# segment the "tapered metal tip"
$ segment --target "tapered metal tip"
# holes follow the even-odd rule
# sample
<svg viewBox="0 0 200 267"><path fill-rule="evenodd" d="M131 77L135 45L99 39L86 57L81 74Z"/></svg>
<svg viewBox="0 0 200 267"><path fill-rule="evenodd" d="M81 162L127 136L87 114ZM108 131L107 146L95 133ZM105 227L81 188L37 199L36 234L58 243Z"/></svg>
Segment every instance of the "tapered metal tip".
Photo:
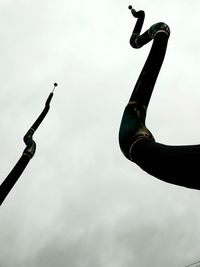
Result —
<svg viewBox="0 0 200 267"><path fill-rule="evenodd" d="M55 89L58 85L57 83L54 83L54 87L52 91L52 93L53 93Z"/></svg>

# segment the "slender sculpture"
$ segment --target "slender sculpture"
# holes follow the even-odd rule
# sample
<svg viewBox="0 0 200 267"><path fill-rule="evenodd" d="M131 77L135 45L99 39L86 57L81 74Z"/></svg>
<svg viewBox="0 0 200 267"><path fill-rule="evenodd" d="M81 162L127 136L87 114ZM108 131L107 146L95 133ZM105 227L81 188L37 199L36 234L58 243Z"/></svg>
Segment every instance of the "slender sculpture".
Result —
<svg viewBox="0 0 200 267"><path fill-rule="evenodd" d="M200 159L200 145L185 145L181 146L165 145L157 142L145 124L146 114L149 103L158 75L164 59L170 34L170 30L167 24L161 22L153 25L146 31L142 34L140 34L143 24L145 16L144 10L136 12L130 5L129 7L132 14L137 20L132 34L130 39L130 43L133 48L140 48L144 45L153 40L153 43L146 61L137 81L129 101L124 111L121 122L119 134L119 141L121 149L125 156L130 160L134 162L146 172L155 177L169 183L194 189L200 189L199 165Z"/></svg>
<svg viewBox="0 0 200 267"><path fill-rule="evenodd" d="M2 204L4 200L11 190L19 178L29 162L34 155L35 153L36 148L36 144L34 140L32 139L35 132L45 117L48 112L50 108L50 103L53 96L53 94L54 90L58 83L54 83L54 88L52 92L49 95L46 101L44 109L28 131L25 135L23 139L25 144L26 144L26 148L24 150L22 155L14 167L5 179L0 186L0 205Z"/></svg>

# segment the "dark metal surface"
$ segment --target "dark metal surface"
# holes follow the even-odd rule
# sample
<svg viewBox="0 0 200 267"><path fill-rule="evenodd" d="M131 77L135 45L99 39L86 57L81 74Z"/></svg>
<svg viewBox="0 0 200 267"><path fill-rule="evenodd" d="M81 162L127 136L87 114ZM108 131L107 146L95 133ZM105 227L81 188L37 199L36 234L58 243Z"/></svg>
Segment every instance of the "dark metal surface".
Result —
<svg viewBox="0 0 200 267"><path fill-rule="evenodd" d="M34 140L33 139L33 135L47 114L50 108L50 103L52 99L54 90L57 85L55 82L53 91L51 92L46 101L44 109L42 111L38 117L29 130L28 130L23 139L26 145L26 147L24 150L22 155L14 167L5 179L0 186L0 205L1 205L23 172L31 159L34 155L36 150L36 144Z"/></svg>

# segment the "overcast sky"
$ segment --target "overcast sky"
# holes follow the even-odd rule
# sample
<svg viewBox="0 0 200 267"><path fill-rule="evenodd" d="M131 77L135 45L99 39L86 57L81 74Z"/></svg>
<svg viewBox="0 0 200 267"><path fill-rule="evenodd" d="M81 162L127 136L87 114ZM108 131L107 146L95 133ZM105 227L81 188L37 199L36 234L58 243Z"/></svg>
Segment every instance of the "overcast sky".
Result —
<svg viewBox="0 0 200 267"><path fill-rule="evenodd" d="M200 81L199 77L200 61L200 24L199 20L200 0L174 0L162 1L136 0L132 2L125 0L84 0L0 0L0 50L1 90L0 122L1 126L0 152L1 166L0 173L2 182L19 158L25 146L22 139L24 135L41 111L54 82L58 83L49 113L34 136L37 146L36 154L1 207L0 226L0 267L149 267L183 267L200 260L200 192L164 183L147 174L125 158L119 149L118 140L118 132L122 113L150 49L151 43L139 50L133 50L128 43L135 21L127 7L132 3L136 10L143 9L146 13L144 31L156 22L163 21L169 24L171 32L167 53L148 111L147 124L157 140L167 144L200 144Z"/></svg>

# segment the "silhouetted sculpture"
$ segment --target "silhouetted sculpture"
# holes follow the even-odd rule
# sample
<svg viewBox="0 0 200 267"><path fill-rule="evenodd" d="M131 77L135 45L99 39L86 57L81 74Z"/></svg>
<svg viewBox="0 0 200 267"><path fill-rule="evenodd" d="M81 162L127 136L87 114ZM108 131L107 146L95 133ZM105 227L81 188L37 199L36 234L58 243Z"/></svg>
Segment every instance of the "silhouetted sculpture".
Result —
<svg viewBox="0 0 200 267"><path fill-rule="evenodd" d="M45 117L48 112L50 107L50 103L53 96L53 92L55 88L57 85L57 83L54 83L54 88L53 90L48 97L46 101L44 109L31 127L25 135L23 139L26 145L26 147L24 150L22 155L12 170L2 183L0 187L0 204L3 204L2 203L10 191L17 181L29 162L34 155L35 153L36 148L36 144L34 140L32 139L33 135Z"/></svg>
<svg viewBox="0 0 200 267"><path fill-rule="evenodd" d="M150 27L147 31L140 35L145 16L144 10L136 12L130 5L130 7L132 14L137 20L137 21L130 39L130 43L133 48L140 48L152 40L153 42L151 49L144 66L138 79L135 86L127 106L125 108L121 123L119 134L119 141L121 149L125 156L130 160L134 162L144 170L151 175L166 182L194 189L200 189L199 169L200 155L200 145L174 146L170 145L166 145L156 142L152 134L147 128L145 124L146 113L153 89L156 81L165 56L169 35L170 37L170 28L164 23L158 23Z"/></svg>

